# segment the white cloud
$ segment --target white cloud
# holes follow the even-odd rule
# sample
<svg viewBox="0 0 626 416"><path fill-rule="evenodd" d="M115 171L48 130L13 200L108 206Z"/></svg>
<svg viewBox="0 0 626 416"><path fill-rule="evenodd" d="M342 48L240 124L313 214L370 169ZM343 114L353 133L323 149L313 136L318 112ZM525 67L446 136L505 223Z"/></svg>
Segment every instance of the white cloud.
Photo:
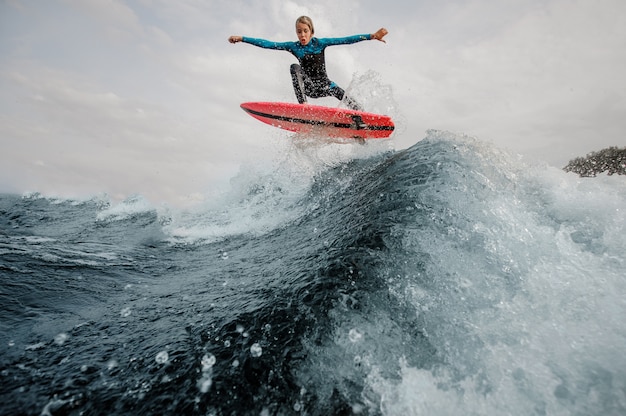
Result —
<svg viewBox="0 0 626 416"><path fill-rule="evenodd" d="M62 0L72 9L84 13L94 20L98 22L106 28L116 28L116 30L123 30L137 33L141 33L143 29L133 9L126 4L123 0Z"/></svg>

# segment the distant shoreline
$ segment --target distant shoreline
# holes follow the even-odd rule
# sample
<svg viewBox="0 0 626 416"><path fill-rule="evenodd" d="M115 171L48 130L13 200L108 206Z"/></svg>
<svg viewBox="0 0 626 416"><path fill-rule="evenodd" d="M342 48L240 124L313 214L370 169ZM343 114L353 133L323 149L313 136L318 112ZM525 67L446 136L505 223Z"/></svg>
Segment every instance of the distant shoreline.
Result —
<svg viewBox="0 0 626 416"><path fill-rule="evenodd" d="M626 175L626 148L610 147L599 151L590 153L585 157L579 157L572 160L562 169L566 171L576 173L582 177L594 177L601 173L606 173L610 175L616 174L621 175Z"/></svg>

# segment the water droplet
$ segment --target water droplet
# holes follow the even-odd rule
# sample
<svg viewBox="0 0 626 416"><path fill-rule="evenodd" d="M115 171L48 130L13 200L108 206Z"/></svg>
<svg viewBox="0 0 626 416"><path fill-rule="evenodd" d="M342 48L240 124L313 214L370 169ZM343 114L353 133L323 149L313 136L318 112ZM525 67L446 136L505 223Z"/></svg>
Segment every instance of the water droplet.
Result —
<svg viewBox="0 0 626 416"><path fill-rule="evenodd" d="M106 365L107 365L107 369L110 370L114 369L114 368L118 367L119 364L117 360L113 359L112 359L108 361Z"/></svg>
<svg viewBox="0 0 626 416"><path fill-rule="evenodd" d="M210 370L216 362L216 358L213 354L209 353L208 353L203 356L201 363L202 365L202 371L205 372Z"/></svg>
<svg viewBox="0 0 626 416"><path fill-rule="evenodd" d="M354 343L359 341L361 340L363 336L358 330L353 328L349 332L349 337L350 341Z"/></svg>
<svg viewBox="0 0 626 416"><path fill-rule="evenodd" d="M227 260L229 257L229 256L228 252L223 252L221 256L221 257L223 260Z"/></svg>
<svg viewBox="0 0 626 416"><path fill-rule="evenodd" d="M209 377L204 377L199 380L197 385L201 393L207 393L209 390L212 384L212 379Z"/></svg>
<svg viewBox="0 0 626 416"><path fill-rule="evenodd" d="M202 369L202 377L198 380L197 385L198 389L203 393L207 393L210 388L212 384L212 368L216 362L216 358L212 353L208 353L203 356L201 361Z"/></svg>
<svg viewBox="0 0 626 416"><path fill-rule="evenodd" d="M169 356L167 351L161 351L156 355L155 359L158 364L164 364L169 360Z"/></svg>
<svg viewBox="0 0 626 416"><path fill-rule="evenodd" d="M243 325L239 324L236 326L236 330L238 333L242 333L244 332L244 328Z"/></svg>
<svg viewBox="0 0 626 416"><path fill-rule="evenodd" d="M251 355L256 358L261 356L262 354L262 347L258 344L260 343L254 343L250 348Z"/></svg>
<svg viewBox="0 0 626 416"><path fill-rule="evenodd" d="M61 333L57 335L56 335L54 339L54 342L58 345L62 345L66 342L69 337L69 335L65 333Z"/></svg>
<svg viewBox="0 0 626 416"><path fill-rule="evenodd" d="M236 368L236 366L237 368L240 364L239 360L235 359L232 363L232 366Z"/></svg>
<svg viewBox="0 0 626 416"><path fill-rule="evenodd" d="M229 346L230 348L231 344L229 340L225 340L224 342L224 346L228 348Z"/></svg>

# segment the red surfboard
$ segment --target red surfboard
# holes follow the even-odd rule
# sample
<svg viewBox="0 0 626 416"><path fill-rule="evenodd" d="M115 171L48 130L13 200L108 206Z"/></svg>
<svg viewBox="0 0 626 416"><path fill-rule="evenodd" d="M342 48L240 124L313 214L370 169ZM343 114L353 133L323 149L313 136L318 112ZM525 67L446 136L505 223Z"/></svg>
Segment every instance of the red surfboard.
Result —
<svg viewBox="0 0 626 416"><path fill-rule="evenodd" d="M341 108L335 108L306 104L285 103L277 102L249 102L241 104L241 108L253 117L263 122L279 128L303 134L312 134L336 138L377 139L390 137L394 130L394 124L389 116Z"/></svg>

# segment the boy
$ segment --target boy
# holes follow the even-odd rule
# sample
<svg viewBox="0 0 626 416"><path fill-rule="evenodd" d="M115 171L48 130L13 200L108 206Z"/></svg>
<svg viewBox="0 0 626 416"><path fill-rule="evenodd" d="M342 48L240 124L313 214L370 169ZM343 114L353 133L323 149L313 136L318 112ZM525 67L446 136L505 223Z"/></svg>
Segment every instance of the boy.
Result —
<svg viewBox="0 0 626 416"><path fill-rule="evenodd" d="M312 20L306 16L301 16L296 21L296 33L299 41L293 42L274 42L266 40L240 36L230 36L228 40L232 43L242 42L269 49L290 51L298 60L300 64L293 64L290 68L294 90L299 104L307 103L307 96L314 98L333 96L340 100L344 100L347 106L355 110L362 110L361 106L345 95L345 91L329 79L326 72L324 51L326 47L335 45L348 44L374 39L385 42L383 37L389 33L384 27L374 33L337 38L313 38L314 28Z"/></svg>

